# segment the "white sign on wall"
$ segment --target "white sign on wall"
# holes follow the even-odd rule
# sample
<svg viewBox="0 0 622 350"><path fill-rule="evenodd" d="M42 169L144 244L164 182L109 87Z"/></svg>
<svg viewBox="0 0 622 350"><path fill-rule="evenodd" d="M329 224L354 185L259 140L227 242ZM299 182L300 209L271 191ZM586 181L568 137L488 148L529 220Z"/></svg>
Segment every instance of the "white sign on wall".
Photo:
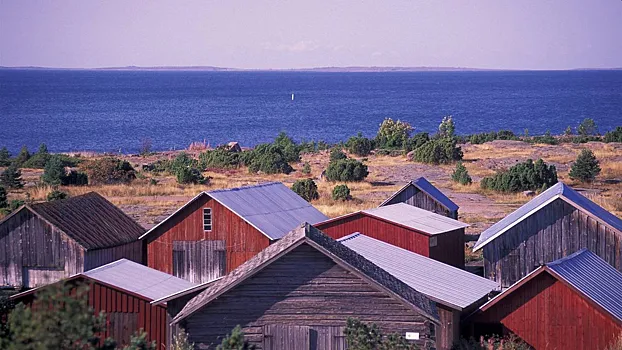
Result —
<svg viewBox="0 0 622 350"><path fill-rule="evenodd" d="M406 332L405 337L406 340L419 340L419 333L417 332Z"/></svg>

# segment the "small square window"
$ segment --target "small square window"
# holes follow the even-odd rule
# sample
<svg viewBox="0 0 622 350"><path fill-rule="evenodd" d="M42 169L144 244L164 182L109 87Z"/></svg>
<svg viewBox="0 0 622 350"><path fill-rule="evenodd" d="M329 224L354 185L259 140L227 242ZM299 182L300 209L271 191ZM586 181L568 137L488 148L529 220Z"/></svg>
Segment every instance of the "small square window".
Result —
<svg viewBox="0 0 622 350"><path fill-rule="evenodd" d="M212 229L212 213L211 208L204 208L203 211L203 225L204 231L211 231Z"/></svg>
<svg viewBox="0 0 622 350"><path fill-rule="evenodd" d="M437 241L437 237L435 236L432 237L431 236L429 241L430 247L436 247L438 243Z"/></svg>

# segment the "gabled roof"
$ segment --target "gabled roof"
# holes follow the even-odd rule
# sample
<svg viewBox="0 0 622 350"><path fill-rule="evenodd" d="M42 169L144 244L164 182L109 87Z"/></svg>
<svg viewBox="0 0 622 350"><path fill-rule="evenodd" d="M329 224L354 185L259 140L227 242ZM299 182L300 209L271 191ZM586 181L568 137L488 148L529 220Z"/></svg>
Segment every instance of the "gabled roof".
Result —
<svg viewBox="0 0 622 350"><path fill-rule="evenodd" d="M622 231L622 220L577 192L570 187L561 182L559 182L493 225L482 233L473 250L478 250L520 222L555 200L559 198L571 205L584 212L621 233Z"/></svg>
<svg viewBox="0 0 622 350"><path fill-rule="evenodd" d="M224 277L222 276L212 280L181 290L152 301L151 304L156 305L167 303L169 301L174 300L187 295L198 292L202 291L208 288L214 283Z"/></svg>
<svg viewBox="0 0 622 350"><path fill-rule="evenodd" d="M458 205L453 202L449 198L423 177L419 178L411 181L395 193L381 204L379 205L384 207L388 203L403 191L409 187L409 186L413 186L417 188L427 194L431 197L437 202L446 208L451 212L456 211L459 209Z"/></svg>
<svg viewBox="0 0 622 350"><path fill-rule="evenodd" d="M19 211L27 209L70 237L87 250L112 247L136 241L145 231L141 226L117 207L100 195L94 192L66 199L24 206ZM6 218L0 224L6 222L12 215Z"/></svg>
<svg viewBox="0 0 622 350"><path fill-rule="evenodd" d="M198 195L166 219L161 222L143 235L141 239L153 232L162 224L177 214L184 208L206 194L233 212L272 240L280 239L302 222L317 223L329 219L309 203L283 184L278 181L251 186L203 192Z"/></svg>
<svg viewBox="0 0 622 350"><path fill-rule="evenodd" d="M439 303L458 310L465 309L486 297L492 292L500 290L500 285L495 282L463 270L426 257L367 236L360 233L355 233L337 240L346 246L408 285Z"/></svg>
<svg viewBox="0 0 622 350"><path fill-rule="evenodd" d="M419 208L403 203L397 203L391 205L365 210L348 214L327 220L317 224L321 225L337 221L357 215L364 215L380 219L381 220L392 223L423 233L430 235L440 234L462 228L468 227L469 225L453 219Z"/></svg>
<svg viewBox="0 0 622 350"><path fill-rule="evenodd" d="M329 237L305 222L278 241L266 248L215 283L206 290L189 301L179 314L173 320L174 324L189 316L258 272L302 244L305 243L316 249L347 269L358 274L397 298L434 322L438 323L438 315L433 302L422 294L372 263L357 253Z"/></svg>
<svg viewBox="0 0 622 350"><path fill-rule="evenodd" d="M566 257L557 260L540 267L521 279L509 288L480 307L480 310L485 311L540 274L547 273L564 283L569 287L586 298L591 303L612 316L618 323L622 324L622 274L605 261L587 249L582 249Z"/></svg>
<svg viewBox="0 0 622 350"><path fill-rule="evenodd" d="M126 259L121 259L88 271L71 276L67 280L79 278L86 278L142 297L149 300L155 300L166 296L195 286L195 284L168 274ZM25 295L33 293L46 286L43 286L12 296L18 299Z"/></svg>

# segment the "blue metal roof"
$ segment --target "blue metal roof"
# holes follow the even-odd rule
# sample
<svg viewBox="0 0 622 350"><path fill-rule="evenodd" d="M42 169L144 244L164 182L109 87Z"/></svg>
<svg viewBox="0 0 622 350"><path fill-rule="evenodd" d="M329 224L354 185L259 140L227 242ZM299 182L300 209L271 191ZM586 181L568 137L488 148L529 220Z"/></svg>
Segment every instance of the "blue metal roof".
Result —
<svg viewBox="0 0 622 350"><path fill-rule="evenodd" d="M309 203L283 184L279 182L272 182L258 185L211 191L205 193L238 215L271 239L279 239L304 222L315 224L329 219Z"/></svg>
<svg viewBox="0 0 622 350"><path fill-rule="evenodd" d="M622 220L580 194L562 182L559 182L554 185L493 225L481 234L474 248L476 250L481 248L509 228L535 212L540 207L553 201L561 196L565 197L573 205L581 208L618 230L622 231Z"/></svg>
<svg viewBox="0 0 622 350"><path fill-rule="evenodd" d="M622 321L622 273L618 271L605 261L587 249L582 249L568 256L545 265L561 278L581 292L587 297L610 313L620 321Z"/></svg>
<svg viewBox="0 0 622 350"><path fill-rule="evenodd" d="M460 208L444 194L423 177L421 177L411 182L411 183L422 191L426 193L434 198L449 210L452 211L456 211Z"/></svg>

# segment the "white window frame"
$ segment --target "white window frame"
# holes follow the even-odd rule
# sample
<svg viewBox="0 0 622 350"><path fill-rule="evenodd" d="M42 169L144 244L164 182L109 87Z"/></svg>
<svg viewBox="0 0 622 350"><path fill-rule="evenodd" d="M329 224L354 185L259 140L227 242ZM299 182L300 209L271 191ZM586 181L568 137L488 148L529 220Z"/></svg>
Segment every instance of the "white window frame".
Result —
<svg viewBox="0 0 622 350"><path fill-rule="evenodd" d="M203 231L208 232L212 231L213 227L213 225L212 208L203 208ZM206 219L206 215L210 216L208 217L210 218Z"/></svg>

